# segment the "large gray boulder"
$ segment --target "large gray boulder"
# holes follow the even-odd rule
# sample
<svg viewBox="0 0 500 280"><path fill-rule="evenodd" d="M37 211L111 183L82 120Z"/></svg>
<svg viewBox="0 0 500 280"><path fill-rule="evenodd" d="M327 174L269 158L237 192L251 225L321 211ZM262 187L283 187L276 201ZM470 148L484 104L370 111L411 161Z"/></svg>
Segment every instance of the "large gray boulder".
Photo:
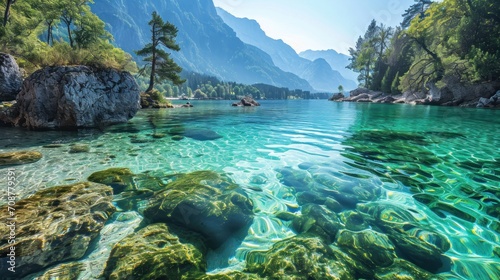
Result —
<svg viewBox="0 0 500 280"><path fill-rule="evenodd" d="M36 71L24 81L21 91L17 97L17 103L13 117L11 113L11 123L16 126L24 126L31 129L99 127L107 125L125 122L134 116L139 108L139 98L140 94L138 86L131 74L127 72L121 72L111 69L103 69L95 70L85 66L60 66L56 67L49 67Z"/></svg>
<svg viewBox="0 0 500 280"><path fill-rule="evenodd" d="M22 81L22 75L18 65L15 60L10 54L0 53L0 101L10 101L15 100L17 95L21 89Z"/></svg>

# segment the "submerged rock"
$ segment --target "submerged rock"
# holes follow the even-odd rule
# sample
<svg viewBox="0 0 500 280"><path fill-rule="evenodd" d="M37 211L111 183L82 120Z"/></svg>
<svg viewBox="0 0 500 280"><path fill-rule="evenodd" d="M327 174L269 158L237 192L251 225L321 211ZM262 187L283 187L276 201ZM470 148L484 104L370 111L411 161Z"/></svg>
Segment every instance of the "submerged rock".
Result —
<svg viewBox="0 0 500 280"><path fill-rule="evenodd" d="M147 174L133 174L129 168L110 168L102 171L95 172L88 177L88 181L105 184L113 188L114 195L113 203L121 209L119 210L139 210L140 206L144 204L148 199L154 195L154 192L164 189L166 184L163 183L161 179Z"/></svg>
<svg viewBox="0 0 500 280"><path fill-rule="evenodd" d="M144 211L144 216L154 222L161 222L172 223L186 229L200 233L206 240L207 246L213 249L217 248L231 236L249 225L253 219L253 206L252 202L239 186L233 183L229 179L210 171L198 171L192 173L179 175L176 180L167 184L164 190L157 192L154 197L150 200L149 205Z"/></svg>
<svg viewBox="0 0 500 280"><path fill-rule="evenodd" d="M90 146L86 144L77 144L70 146L69 154L70 153L86 153L90 151Z"/></svg>
<svg viewBox="0 0 500 280"><path fill-rule="evenodd" d="M347 230L341 230L338 235L337 240L338 246L344 249L348 253L365 264L370 267L386 267L391 265L396 257L393 245L387 236L378 232L370 230L366 230L358 232L355 232Z"/></svg>
<svg viewBox="0 0 500 280"><path fill-rule="evenodd" d="M34 280L55 280L53 279L62 280L70 280L77 279L85 268L83 264L78 262L69 262L71 263L66 263L58 265L55 267L48 270L41 275L34 278Z"/></svg>
<svg viewBox="0 0 500 280"><path fill-rule="evenodd" d="M15 243L9 244L6 234L0 241L0 271L6 271L7 261L11 246L16 248L16 273L11 274L12 278L18 279L23 276L36 272L50 265L68 260L78 259L84 256L90 244L97 236L110 216L114 213L115 209L111 202L112 198L112 189L104 185L89 182L70 185L54 187L40 191L28 198L18 201L15 206L15 228L9 227L7 223L0 223L0 232L6 233L14 231ZM10 217L9 211L5 205L0 211L0 219L7 222Z"/></svg>
<svg viewBox="0 0 500 280"><path fill-rule="evenodd" d="M217 139L221 138L223 137L216 132L208 129L191 128L187 128L182 135L183 136L197 140L202 141L216 140Z"/></svg>
<svg viewBox="0 0 500 280"><path fill-rule="evenodd" d="M21 72L15 60L10 54L0 53L0 101L10 101L15 100L17 95L21 89L22 81L23 81Z"/></svg>
<svg viewBox="0 0 500 280"><path fill-rule="evenodd" d="M388 267L382 267L377 270L374 279L379 280L420 280L424 279L429 280L443 280L444 278L433 274L421 269L409 262L402 259L395 259L393 264Z"/></svg>
<svg viewBox="0 0 500 280"><path fill-rule="evenodd" d="M301 233L310 233L318 236L322 238L327 244L332 243L337 233L342 227L336 214L325 208L319 205L313 204L308 204L303 206L302 211L302 215L294 219L292 223L292 227L296 232Z"/></svg>
<svg viewBox="0 0 500 280"><path fill-rule="evenodd" d="M181 240L164 224L152 224L142 229L135 233L124 238L115 245L112 250L103 274L106 279L114 280L129 279L194 279L204 274L206 270L206 262L203 254L205 249L198 244L194 245Z"/></svg>
<svg viewBox="0 0 500 280"><path fill-rule="evenodd" d="M100 70L94 70L85 66L62 66L60 67L48 67L37 71L25 80L21 91L17 97L17 102L11 116L10 123L16 126L22 126L33 129L95 127L101 127L107 125L126 122L135 115L139 108L139 93L138 86L131 74L110 69Z"/></svg>
<svg viewBox="0 0 500 280"><path fill-rule="evenodd" d="M238 271L224 271L226 272L221 272L213 274L207 274L199 278L196 278L196 280L259 280L264 279L255 274L246 273Z"/></svg>
<svg viewBox="0 0 500 280"><path fill-rule="evenodd" d="M31 163L39 161L43 156L40 152L34 151L18 151L14 152L0 153L0 166L17 165L19 165Z"/></svg>
<svg viewBox="0 0 500 280"><path fill-rule="evenodd" d="M263 252L255 251L248 253L246 260L247 263L246 270L250 272L259 274L262 277L267 277L266 279L343 279L347 280L356 279L351 271L350 266L343 262L343 258L338 255L319 238L306 235L301 235L280 241L273 245L271 249Z"/></svg>
<svg viewBox="0 0 500 280"><path fill-rule="evenodd" d="M126 168L110 168L108 169L92 173L88 178L89 181L108 185L113 188L115 194L119 194L127 188L131 182L131 178L130 178L133 174L130 169Z"/></svg>
<svg viewBox="0 0 500 280"><path fill-rule="evenodd" d="M394 205L382 203L370 203L359 207L360 211L368 214L374 219L373 222L376 226L383 229L398 250L398 255L403 258L408 260L426 270L431 272L435 272L449 264L449 259L442 254L450 249L451 245L449 240L444 236L436 232L429 229L425 229L419 226L419 221L414 217L410 211L401 207Z"/></svg>

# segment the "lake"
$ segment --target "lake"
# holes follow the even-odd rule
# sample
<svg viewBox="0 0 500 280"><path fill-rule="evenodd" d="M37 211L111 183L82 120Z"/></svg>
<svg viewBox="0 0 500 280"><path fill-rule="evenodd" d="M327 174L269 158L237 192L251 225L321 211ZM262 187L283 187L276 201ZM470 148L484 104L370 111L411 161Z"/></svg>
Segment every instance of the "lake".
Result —
<svg viewBox="0 0 500 280"><path fill-rule="evenodd" d="M85 181L91 173L113 167L126 167L136 174L143 173L160 177L172 174L208 170L226 175L243 189L253 203L255 216L246 237L238 242L227 244L207 255L208 270L218 271L226 267L242 270L249 252L267 250L276 242L297 235L290 222L277 217L276 213L287 212L300 215L303 206L309 203L323 205L327 196L341 204L336 214L343 225L356 215L362 219L360 230L370 230L389 235L393 243L415 242L441 250L439 266L429 266L403 246L396 249L396 254L448 279L496 279L500 274L500 110L382 104L336 103L323 100L299 100L281 101L263 100L260 107L231 107L229 101L191 101L194 107L159 110L142 110L128 123L97 130L31 132L14 128L0 128L0 152L23 150L38 150L44 155L40 161L15 167L19 183L17 187L20 198L25 198L43 188ZM81 261L87 267L80 279L98 277L113 245L140 225L142 216L135 210L120 209L102 230L100 239ZM81 153L68 153L71 144L86 144L91 150ZM1 175L0 185L7 185L7 176ZM49 148L42 147L55 142L60 146ZM6 173L8 168L1 168L0 174Z"/></svg>

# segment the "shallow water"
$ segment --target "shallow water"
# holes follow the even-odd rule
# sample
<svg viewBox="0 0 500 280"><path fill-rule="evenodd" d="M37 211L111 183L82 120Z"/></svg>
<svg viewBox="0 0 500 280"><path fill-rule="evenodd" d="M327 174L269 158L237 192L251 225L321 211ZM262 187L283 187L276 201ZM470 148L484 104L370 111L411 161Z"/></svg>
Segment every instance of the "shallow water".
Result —
<svg viewBox="0 0 500 280"><path fill-rule="evenodd" d="M19 183L17 187L20 197L26 197L42 188L82 181L94 172L111 167L128 167L135 173L148 172L155 174L185 173L200 170L210 170L226 174L244 189L254 203L255 218L248 235L242 243L230 244L209 255L209 269L216 270L228 265L237 269L243 267L245 256L251 251L266 249L279 240L295 235L287 223L274 216L277 211L301 212L293 188L283 178L282 169L304 173L318 182L329 180L338 184L378 186L383 190L378 202L409 209L420 224L448 237L452 246L445 254L450 260L450 267L440 274L447 279L497 279L500 274L500 197L500 111L420 106L372 104L338 103L316 100L299 101L263 101L260 108L234 108L226 101L192 102L195 108L180 108L168 110L144 110L126 124L114 126L103 130L83 130L76 132L30 132L19 129L0 128L0 152L23 150L37 150L43 152L43 158L38 162L15 167ZM121 212L104 229L95 249L81 261L89 266L81 279L97 277L113 243L138 226L142 217L135 212ZM89 144L89 153L68 153L71 144ZM173 140L170 134L177 132L185 137L179 141ZM49 148L42 147L51 143L61 143L63 147ZM7 176L1 175L0 185L6 186ZM0 174L7 173L5 168L0 170ZM2 189L3 198L7 190Z"/></svg>

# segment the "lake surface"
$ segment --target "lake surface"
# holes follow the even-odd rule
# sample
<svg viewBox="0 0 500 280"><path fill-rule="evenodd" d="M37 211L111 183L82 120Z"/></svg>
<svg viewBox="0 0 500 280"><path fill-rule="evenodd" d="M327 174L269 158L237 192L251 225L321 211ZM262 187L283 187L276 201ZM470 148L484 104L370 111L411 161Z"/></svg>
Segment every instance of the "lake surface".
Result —
<svg viewBox="0 0 500 280"><path fill-rule="evenodd" d="M91 173L113 167L128 167L135 173L168 174L208 170L226 174L246 192L253 202L255 217L248 234L241 244L224 246L208 256L208 269L218 271L225 266L242 270L248 252L268 249L276 242L295 235L289 223L276 217L276 212L285 211L300 214L301 206L297 199L297 187L290 178L308 178L307 182L328 188L328 184L343 189L356 187L381 189L376 198L366 201L361 198L351 209L344 207L342 211L359 211L369 215L374 204L408 213L425 233L414 233L421 239L432 243L432 234L446 237L450 245L443 254L443 266L434 272L448 279L499 279L500 273L500 110L490 110L402 105L335 103L322 100L299 100L295 101L261 101L261 107L235 108L227 101L193 101L194 107L163 110L142 110L128 123L107 128L103 131L96 130L31 132L12 128L0 128L0 152L35 150L42 152L43 158L38 162L15 167L18 175L20 197L26 197L42 188L84 181ZM96 246L82 261L88 268L80 279L97 277L114 243L138 227L142 217L135 211L121 211L105 227ZM86 153L68 153L70 144L89 144L90 151ZM181 127L184 137L181 141L174 141L169 133ZM42 148L49 143L62 143L60 148ZM7 177L1 175L0 185L7 186ZM372 230L383 230L370 224ZM152 137L165 134L163 138Z"/></svg>

